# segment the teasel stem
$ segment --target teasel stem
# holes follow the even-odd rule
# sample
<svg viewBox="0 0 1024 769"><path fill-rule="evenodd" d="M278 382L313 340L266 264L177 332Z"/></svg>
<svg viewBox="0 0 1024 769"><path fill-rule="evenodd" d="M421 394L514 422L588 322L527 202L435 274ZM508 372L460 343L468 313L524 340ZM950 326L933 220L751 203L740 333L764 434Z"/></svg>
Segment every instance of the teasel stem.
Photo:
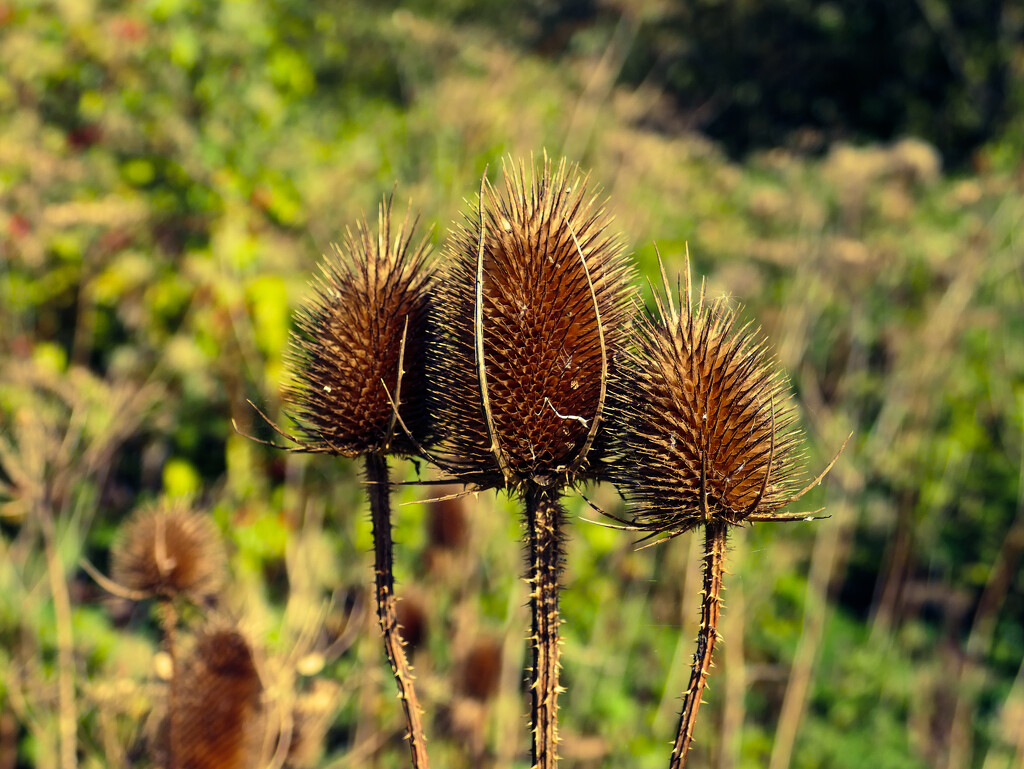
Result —
<svg viewBox="0 0 1024 769"><path fill-rule="evenodd" d="M705 551L703 561L703 587L701 609L701 620L697 638L697 650L694 657L689 684L684 696L678 730L670 760L670 769L680 769L685 766L687 755L691 745L698 712L712 661L712 656L717 637L717 629L720 611L728 526L726 522L710 522L705 525Z"/></svg>
<svg viewBox="0 0 1024 769"><path fill-rule="evenodd" d="M388 659L395 678L406 719L412 769L428 769L429 765L421 711L415 691L412 670L405 652L398 625L394 585L389 485L389 474L386 457L380 452L370 452L365 455L366 472L370 504L375 557L375 588L378 618Z"/></svg>
<svg viewBox="0 0 1024 769"><path fill-rule="evenodd" d="M564 558L563 538L561 532L565 514L554 489L531 484L525 495L530 560L528 577L531 587L532 639L531 722L534 726L531 757L534 769L551 769L557 765L557 697L561 690L559 686L560 623L559 606L560 575Z"/></svg>

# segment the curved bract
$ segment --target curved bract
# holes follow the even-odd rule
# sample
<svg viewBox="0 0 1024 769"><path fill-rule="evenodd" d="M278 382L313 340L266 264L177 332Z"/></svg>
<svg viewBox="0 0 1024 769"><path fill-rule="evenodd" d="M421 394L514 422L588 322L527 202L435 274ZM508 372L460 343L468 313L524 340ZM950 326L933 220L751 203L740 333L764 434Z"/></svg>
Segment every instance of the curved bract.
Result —
<svg viewBox="0 0 1024 769"><path fill-rule="evenodd" d="M431 365L432 406L436 422L444 430L436 454L455 477L482 487L562 486L588 474L588 452L602 423L608 381L615 378L628 331L632 273L621 242L608 229L610 219L576 168L544 162L539 175L505 164L505 197L484 183L478 208L468 214L447 250L447 266L440 280L434 324L438 342Z"/></svg>

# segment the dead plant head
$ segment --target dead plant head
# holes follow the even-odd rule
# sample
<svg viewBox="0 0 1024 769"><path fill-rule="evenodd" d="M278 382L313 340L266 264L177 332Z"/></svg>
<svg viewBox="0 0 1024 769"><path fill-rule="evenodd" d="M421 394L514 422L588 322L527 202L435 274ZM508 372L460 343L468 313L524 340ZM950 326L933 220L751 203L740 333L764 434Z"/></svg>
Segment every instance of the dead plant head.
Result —
<svg viewBox="0 0 1024 769"><path fill-rule="evenodd" d="M413 246L414 223L408 213L392 238L391 199L380 203L376 236L365 219L357 223L355 232L347 231L344 244L324 259L310 299L297 314L298 333L293 337L290 359L294 382L285 390L285 397L295 408L294 415L300 426L299 450L352 457L367 453L410 453L415 449L397 425L391 398L399 404L399 413L413 435L422 443L427 429L423 364L423 329L426 321L430 275L427 269L428 241L426 237Z"/></svg>
<svg viewBox="0 0 1024 769"><path fill-rule="evenodd" d="M469 213L447 249L447 268L439 284L435 327L439 343L432 360L432 404L443 435L437 455L459 480L484 488L563 485L588 474L588 453L602 424L608 382L617 372L619 352L626 343L631 293L631 270L620 241L609 230L610 218L580 172L563 161L556 166L546 159L539 174L508 162L504 165L505 193L503 197L484 181L478 205Z"/></svg>
<svg viewBox="0 0 1024 769"><path fill-rule="evenodd" d="M196 635L194 646L183 662L173 681L169 715L168 751L173 757L172 766L204 768L208 767L244 769L258 764L264 731L261 697L263 688L249 642L240 631L229 625L210 625Z"/></svg>
<svg viewBox="0 0 1024 769"><path fill-rule="evenodd" d="M639 323L638 348L632 358L633 380L627 390L615 393L614 402L625 422L621 435L622 461L611 473L633 507L633 525L640 530L673 537L700 525L715 523L740 524L747 520L772 520L778 510L803 495L811 486L800 489L799 481L803 473L802 435L789 394L789 384L758 327L739 321L739 310L724 299L709 301L704 284L694 299L686 260L684 288L677 291L678 311L666 279L664 297L655 292L656 312Z"/></svg>
<svg viewBox="0 0 1024 769"><path fill-rule="evenodd" d="M143 597L170 599L182 596L200 605L216 595L225 579L226 558L219 530L208 515L192 510L183 502L170 502L138 511L125 522L112 550L112 574L114 581L124 588Z"/></svg>

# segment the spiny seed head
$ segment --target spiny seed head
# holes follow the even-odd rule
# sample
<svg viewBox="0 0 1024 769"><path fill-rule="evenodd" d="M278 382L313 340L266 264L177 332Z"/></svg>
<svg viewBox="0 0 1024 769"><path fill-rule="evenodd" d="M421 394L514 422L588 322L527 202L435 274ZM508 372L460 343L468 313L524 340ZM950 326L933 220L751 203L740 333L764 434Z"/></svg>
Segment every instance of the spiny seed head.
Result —
<svg viewBox="0 0 1024 769"><path fill-rule="evenodd" d="M680 310L677 314L666 280L664 299L656 294L656 312L639 323L638 347L631 360L632 384L613 395L622 459L612 470L612 477L634 508L634 525L641 530L673 536L716 520L738 525L750 515L771 513L791 501L802 463L797 415L788 397L788 384L759 329L739 322L737 311L724 299L708 301L704 285L695 304L692 299L687 260L685 291L678 292Z"/></svg>
<svg viewBox="0 0 1024 769"><path fill-rule="evenodd" d="M423 368L424 330L427 315L430 274L427 269L428 238L412 246L414 225L408 214L392 240L391 203L388 199L380 204L376 236L364 218L357 223L355 233L347 230L344 245L325 258L310 299L297 314L298 331L293 337L290 357L294 382L285 389L285 399L295 406L294 415L302 433L299 442L304 450L352 457L372 452L412 453L414 449L396 422L392 402L398 403L403 422L421 442L426 434L425 387Z"/></svg>
<svg viewBox="0 0 1024 769"><path fill-rule="evenodd" d="M230 626L210 626L197 633L193 649L184 659L171 684L169 751L176 759L171 765L201 769L207 767L243 769L257 765L263 730L261 696L263 689L250 645L240 631Z"/></svg>
<svg viewBox="0 0 1024 769"><path fill-rule="evenodd" d="M216 595L223 582L226 558L220 533L210 516L192 510L182 503L169 503L136 512L123 526L111 554L113 579L122 586L145 596L167 599L183 596L196 603L201 603Z"/></svg>
<svg viewBox="0 0 1024 769"><path fill-rule="evenodd" d="M506 162L504 197L484 181L480 202L469 212L446 250L447 264L438 289L437 312L432 321L437 344L431 362L432 407L443 435L437 454L457 479L485 488L564 484L589 474L588 453L601 426L608 382L618 374L619 359L629 333L632 272L620 240L607 230L611 220L577 168L545 161L539 175Z"/></svg>

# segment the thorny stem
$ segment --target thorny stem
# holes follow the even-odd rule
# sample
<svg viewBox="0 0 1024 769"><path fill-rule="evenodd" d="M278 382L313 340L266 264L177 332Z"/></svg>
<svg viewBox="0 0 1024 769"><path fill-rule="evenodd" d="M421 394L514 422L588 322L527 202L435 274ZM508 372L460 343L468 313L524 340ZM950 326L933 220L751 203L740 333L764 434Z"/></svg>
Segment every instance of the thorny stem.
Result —
<svg viewBox="0 0 1024 769"><path fill-rule="evenodd" d="M365 459L370 503L375 556L375 584L378 619L382 633L386 652L395 678L406 719L410 752L413 769L428 769L429 765L420 708L414 687L412 671L405 653L398 625L394 587L388 469L385 455L378 453L368 453Z"/></svg>
<svg viewBox="0 0 1024 769"><path fill-rule="evenodd" d="M533 729L531 760L534 769L553 769L557 764L557 699L559 692L559 580L564 556L561 529L565 514L557 499L555 490L530 484L525 496L529 551L529 567L528 580L531 586L532 639L531 721Z"/></svg>
<svg viewBox="0 0 1024 769"><path fill-rule="evenodd" d="M698 711L712 661L713 649L718 636L717 631L720 609L728 524L723 522L710 522L705 527L705 552L703 560L703 588L700 626L697 639L697 650L694 656L690 679L681 710L678 730L670 760L670 769L682 769L686 762L686 758L691 744Z"/></svg>

